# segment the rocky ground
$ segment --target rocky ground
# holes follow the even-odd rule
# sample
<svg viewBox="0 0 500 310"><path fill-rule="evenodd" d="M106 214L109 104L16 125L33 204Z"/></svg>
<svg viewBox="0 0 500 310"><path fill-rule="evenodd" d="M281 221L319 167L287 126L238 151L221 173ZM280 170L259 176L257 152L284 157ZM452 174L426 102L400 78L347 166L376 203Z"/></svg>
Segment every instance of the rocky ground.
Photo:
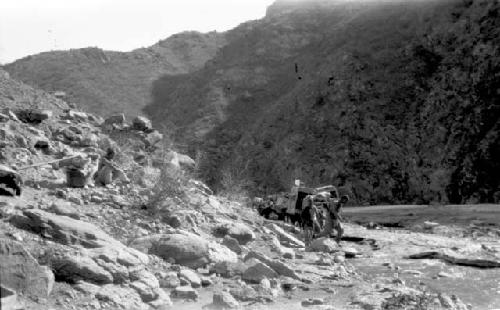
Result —
<svg viewBox="0 0 500 310"><path fill-rule="evenodd" d="M318 239L306 248L297 228L280 222L266 221L245 204L215 196L204 184L191 178L186 171L194 164L186 157L160 147L161 136L151 126L147 119L137 118L130 124L121 115L104 119L66 107L44 106L42 110L32 105L10 108L4 105L0 115L1 163L15 169L24 181L21 196L0 196L0 244L2 309L302 309L490 309L499 303L500 258L498 236L486 236L482 239L452 237L434 233L437 225L429 223L420 231L416 230L368 227L353 223L346 225L346 236L340 245L327 238ZM445 281L456 283L475 283L480 291L477 295L446 285Z"/></svg>

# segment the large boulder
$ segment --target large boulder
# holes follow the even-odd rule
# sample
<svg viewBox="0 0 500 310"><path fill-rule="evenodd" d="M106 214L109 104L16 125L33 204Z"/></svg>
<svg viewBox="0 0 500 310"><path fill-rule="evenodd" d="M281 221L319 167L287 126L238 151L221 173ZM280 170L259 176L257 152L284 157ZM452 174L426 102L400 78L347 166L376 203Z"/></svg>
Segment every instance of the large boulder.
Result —
<svg viewBox="0 0 500 310"><path fill-rule="evenodd" d="M156 255L168 261L195 269L206 265L211 262L215 262L229 261L233 262L237 261L237 255L226 247L216 243L207 241L207 240L196 235L187 232L185 233L161 234L153 235L136 239L130 244L131 247L148 254Z"/></svg>
<svg viewBox="0 0 500 310"><path fill-rule="evenodd" d="M23 218L15 217L11 218L12 223L20 228L30 230L45 237L66 245L73 244L78 244L88 248L93 248L102 247L111 244L120 244L119 242L94 225L89 223L64 216L57 215L37 209L29 209L23 211Z"/></svg>
<svg viewBox="0 0 500 310"><path fill-rule="evenodd" d="M2 238L0 241L0 274L1 284L27 296L36 296L46 298L51 292L54 282L54 276L48 267L39 265L37 261L26 250L19 242Z"/></svg>
<svg viewBox="0 0 500 310"><path fill-rule="evenodd" d="M107 270L100 266L90 257L79 253L64 253L66 254L55 255L51 257L51 264L57 278L71 283L75 283L80 280L102 284L113 283L113 276Z"/></svg>
<svg viewBox="0 0 500 310"><path fill-rule="evenodd" d="M251 229L246 225L242 223L226 223L215 228L214 233L217 236L224 237L222 236L228 235L234 239L238 240L239 244L243 245L255 239L255 235Z"/></svg>
<svg viewBox="0 0 500 310"><path fill-rule="evenodd" d="M212 305L214 309L233 309L238 308L240 307L239 303L229 292L225 291L220 291L222 292L215 292L213 296L213 300Z"/></svg>
<svg viewBox="0 0 500 310"><path fill-rule="evenodd" d="M20 110L16 111L16 117L23 122L30 123L34 123L36 124L48 119L52 117L53 112L49 110L37 109L27 109L25 110Z"/></svg>
<svg viewBox="0 0 500 310"><path fill-rule="evenodd" d="M197 268L202 267L209 263L209 242L202 238L193 234L159 234L136 239L130 245L130 246L148 254L154 254L168 261L169 261L192 268Z"/></svg>

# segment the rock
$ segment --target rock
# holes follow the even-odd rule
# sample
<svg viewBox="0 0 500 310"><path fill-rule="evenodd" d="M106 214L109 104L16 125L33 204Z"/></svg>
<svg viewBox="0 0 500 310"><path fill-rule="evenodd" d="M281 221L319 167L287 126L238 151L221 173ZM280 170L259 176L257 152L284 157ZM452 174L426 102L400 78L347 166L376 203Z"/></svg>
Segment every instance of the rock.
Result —
<svg viewBox="0 0 500 310"><path fill-rule="evenodd" d="M180 218L176 215L172 215L174 216L170 216L167 220L167 224L174 228L179 228L181 225L182 224Z"/></svg>
<svg viewBox="0 0 500 310"><path fill-rule="evenodd" d="M107 128L111 128L114 126L121 126L125 125L126 119L124 114L116 114L109 117L104 120L104 126L107 126Z"/></svg>
<svg viewBox="0 0 500 310"><path fill-rule="evenodd" d="M219 309L234 309L239 307L240 306L238 301L228 292L224 291L220 292L217 292L213 294L213 300L212 304L214 308Z"/></svg>
<svg viewBox="0 0 500 310"><path fill-rule="evenodd" d="M113 303L115 307L120 307L124 309L147 309L147 307L142 301L139 295L134 289L127 287L118 286L110 284L101 286L100 290L95 295L98 300L105 302L109 302Z"/></svg>
<svg viewBox="0 0 500 310"><path fill-rule="evenodd" d="M180 281L178 277L177 272L163 272L156 275L159 281L160 287L165 288L174 288L180 285Z"/></svg>
<svg viewBox="0 0 500 310"><path fill-rule="evenodd" d="M426 229L430 230L431 229L435 227L439 226L439 223L429 221L425 221L423 224L423 228Z"/></svg>
<svg viewBox="0 0 500 310"><path fill-rule="evenodd" d="M429 251L412 254L407 257L413 259L441 259L449 263L458 265L467 266L479 267L484 268L491 268L500 267L500 258L490 255L485 255L485 257L481 257L481 255L476 254L472 254L469 256L462 254L449 250L442 251Z"/></svg>
<svg viewBox="0 0 500 310"><path fill-rule="evenodd" d="M305 244L297 238L286 232L280 227L273 223L266 226L268 228L276 234L281 242L285 244L286 246L294 248L300 248L305 247Z"/></svg>
<svg viewBox="0 0 500 310"><path fill-rule="evenodd" d="M209 243L204 239L193 234L159 234L136 239L131 243L131 247L135 248L145 253L156 255L168 261L173 260L178 264L192 268L202 267L210 262L209 253Z"/></svg>
<svg viewBox="0 0 500 310"><path fill-rule="evenodd" d="M278 277L278 275L273 269L261 262L257 262L245 270L245 271L242 275L242 279L248 282L253 283L260 283L262 279L267 278L274 278Z"/></svg>
<svg viewBox="0 0 500 310"><path fill-rule="evenodd" d="M75 289L89 295L94 295L100 290L100 286L81 280L79 280L74 286Z"/></svg>
<svg viewBox="0 0 500 310"><path fill-rule="evenodd" d="M201 277L201 283L202 287L206 287L212 285L213 283L211 278L207 277Z"/></svg>
<svg viewBox="0 0 500 310"><path fill-rule="evenodd" d="M213 266L212 271L222 276L223 277L228 278L232 277L236 275L241 275L247 269L246 265L240 262L233 263L231 262L220 262L218 263L217 263Z"/></svg>
<svg viewBox="0 0 500 310"><path fill-rule="evenodd" d="M209 243L209 251L208 255L209 259L210 262L215 263L227 261L230 262L237 262L238 258L237 254L225 246L213 241Z"/></svg>
<svg viewBox="0 0 500 310"><path fill-rule="evenodd" d="M179 273L179 278L183 278L186 279L193 288L197 288L201 287L201 280L199 276L194 271L187 269L182 269Z"/></svg>
<svg viewBox="0 0 500 310"><path fill-rule="evenodd" d="M110 244L123 245L92 224L82 221L73 219L66 216L57 215L37 209L29 209L23 211L24 219L17 217L13 217L10 222L22 229L27 229L40 234L45 237L67 245L72 244L79 244L85 247L90 248L102 247Z"/></svg>
<svg viewBox="0 0 500 310"><path fill-rule="evenodd" d="M54 275L47 266L40 266L30 253L28 253L21 243L3 238L0 238L0 274L1 284L27 296L46 298L51 293L54 282Z"/></svg>
<svg viewBox="0 0 500 310"><path fill-rule="evenodd" d="M138 116L134 118L132 124L132 128L139 131L149 131L153 130L151 121L147 118L142 116Z"/></svg>
<svg viewBox="0 0 500 310"><path fill-rule="evenodd" d="M424 274L420 271L416 270L404 270L400 273L406 274L409 274L417 276L421 276Z"/></svg>
<svg viewBox="0 0 500 310"><path fill-rule="evenodd" d="M295 279L300 279L300 277L286 264L280 261L272 259L263 254L259 253L255 251L251 251L245 256L244 260L246 261L252 258L254 258L262 262L273 269L278 274L283 276L288 277Z"/></svg>
<svg viewBox="0 0 500 310"><path fill-rule="evenodd" d="M217 227L214 231L214 235L221 237L228 235L234 239L238 240L239 244L243 245L255 239L255 236L251 229L246 225L241 223L229 223Z"/></svg>
<svg viewBox="0 0 500 310"><path fill-rule="evenodd" d="M309 298L307 299L302 301L301 304L304 307L315 306L320 305L324 305L325 303L324 299L322 298Z"/></svg>
<svg viewBox="0 0 500 310"><path fill-rule="evenodd" d="M354 258L359 255L360 255L357 249L348 247L343 247L342 250L343 251L346 258Z"/></svg>
<svg viewBox="0 0 500 310"><path fill-rule="evenodd" d="M153 287L147 283L146 283L142 281L133 281L128 285L132 288L138 293L140 297L143 302L149 302L155 300L159 295L159 284L158 287Z"/></svg>
<svg viewBox="0 0 500 310"><path fill-rule="evenodd" d="M107 270L100 266L90 257L83 252L79 253L74 251L73 253L55 254L51 257L51 265L56 277L65 281L72 283L82 280L99 284L104 284L113 283L113 276Z"/></svg>
<svg viewBox="0 0 500 310"><path fill-rule="evenodd" d="M144 141L147 147L153 147L163 140L163 135L156 130L153 130L151 133L147 134L146 138L145 136L145 141Z"/></svg>
<svg viewBox="0 0 500 310"><path fill-rule="evenodd" d="M240 254L242 253L242 249L238 241L238 240L227 235L226 235L223 240L222 244L234 252L239 255Z"/></svg>
<svg viewBox="0 0 500 310"><path fill-rule="evenodd" d="M80 219L80 216L78 211L69 203L54 202L49 208L49 212L50 211L58 215L61 215L70 217L74 219Z"/></svg>
<svg viewBox="0 0 500 310"><path fill-rule="evenodd" d="M148 303L149 305L155 309L163 310L170 309L170 307L167 307L172 305L172 302L169 296L167 295L165 291L160 289L159 291L158 289L158 296L155 300Z"/></svg>
<svg viewBox="0 0 500 310"><path fill-rule="evenodd" d="M340 263L340 264L345 262L345 256L340 254L336 254L334 257L334 262L336 263Z"/></svg>
<svg viewBox="0 0 500 310"><path fill-rule="evenodd" d="M339 251L339 247L337 243L332 239L327 237L321 237L323 238L314 239L308 247L307 251L317 252L321 252L330 253Z"/></svg>
<svg viewBox="0 0 500 310"><path fill-rule="evenodd" d="M172 298L176 298L192 300L197 300L199 296L198 292L196 290L189 286L181 286L172 290L170 297Z"/></svg>
<svg viewBox="0 0 500 310"><path fill-rule="evenodd" d="M16 114L19 119L23 122L29 123L33 123L37 124L52 117L53 112L49 110L35 109L29 109L27 110L20 110L16 111Z"/></svg>
<svg viewBox="0 0 500 310"><path fill-rule="evenodd" d="M22 178L19 173L8 167L0 164L0 195L20 196L22 191L21 187L23 183Z"/></svg>

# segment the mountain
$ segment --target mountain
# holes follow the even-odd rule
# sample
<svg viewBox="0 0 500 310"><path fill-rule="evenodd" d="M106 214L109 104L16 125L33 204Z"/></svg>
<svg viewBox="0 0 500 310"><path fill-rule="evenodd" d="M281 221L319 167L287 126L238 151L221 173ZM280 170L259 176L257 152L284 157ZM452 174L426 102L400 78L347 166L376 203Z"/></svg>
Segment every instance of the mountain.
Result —
<svg viewBox="0 0 500 310"><path fill-rule="evenodd" d="M66 100L76 104L81 108L100 115L110 115L121 111L129 115L137 115L150 99L151 83L162 75L187 73L200 68L207 60L212 58L220 47L224 45L224 34L213 32L204 34L196 32L184 32L172 36L150 47L137 49L130 52L119 52L107 51L97 48L74 49L69 51L53 51L26 57L5 66L4 69L16 79L49 92L64 91L66 95Z"/></svg>
<svg viewBox="0 0 500 310"><path fill-rule="evenodd" d="M245 23L225 33L226 44L199 70L184 74L163 76L153 83L153 102L144 109L158 127L164 126L168 132L175 130L174 138L200 161L199 173L211 185L218 189L234 187L265 193L288 189L297 177L312 185L333 183L352 195L357 203L435 203L498 202L500 198L500 166L496 160L500 154L499 128L500 38L500 5L497 1L477 0L473 1L389 1L379 2L309 1L278 1L269 7L265 18Z"/></svg>

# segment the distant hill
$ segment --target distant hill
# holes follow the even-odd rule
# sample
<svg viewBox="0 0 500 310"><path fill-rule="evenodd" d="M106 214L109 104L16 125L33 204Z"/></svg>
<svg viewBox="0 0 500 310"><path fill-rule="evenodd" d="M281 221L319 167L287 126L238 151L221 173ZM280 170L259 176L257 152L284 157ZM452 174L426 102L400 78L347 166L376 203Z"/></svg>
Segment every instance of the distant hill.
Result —
<svg viewBox="0 0 500 310"><path fill-rule="evenodd" d="M352 195L357 203L431 203L500 202L499 124L500 52L500 5L498 1L478 0L474 1L391 1L380 2L278 1L269 8L265 18L243 24L225 34L226 44L201 70L181 75L166 75L154 82L153 101L145 110L157 125L176 129L176 139L200 160L200 174L213 186L219 189L239 183L262 194L287 189L296 177L315 185L333 183Z"/></svg>
<svg viewBox="0 0 500 310"><path fill-rule="evenodd" d="M199 68L208 60L214 57L218 49L224 45L224 34L213 32L205 34L194 32L184 32L172 36L150 47L138 49L130 52L121 52L105 51L98 48L87 48L48 52L26 57L3 67L15 78L49 92L64 91L67 96L67 100L90 112L102 115L108 115L118 112L124 112L129 115L138 115L150 99L151 83L163 74L178 74L190 72Z"/></svg>

